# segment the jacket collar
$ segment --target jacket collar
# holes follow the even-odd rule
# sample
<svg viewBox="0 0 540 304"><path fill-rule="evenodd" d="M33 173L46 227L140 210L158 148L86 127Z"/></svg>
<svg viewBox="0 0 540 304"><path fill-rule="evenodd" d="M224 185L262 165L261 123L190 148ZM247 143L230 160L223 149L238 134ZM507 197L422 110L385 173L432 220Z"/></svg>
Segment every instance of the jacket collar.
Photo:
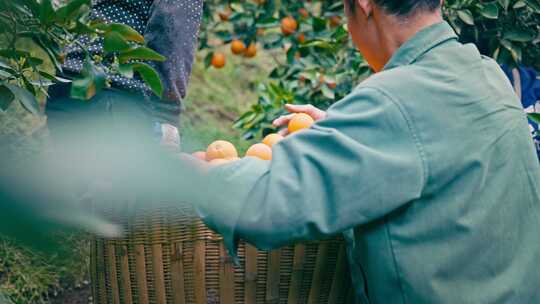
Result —
<svg viewBox="0 0 540 304"><path fill-rule="evenodd" d="M449 24L445 21L426 27L417 33L400 47L385 66L383 70L388 70L396 67L412 64L415 60L435 47L449 40L453 40L457 39L457 35Z"/></svg>

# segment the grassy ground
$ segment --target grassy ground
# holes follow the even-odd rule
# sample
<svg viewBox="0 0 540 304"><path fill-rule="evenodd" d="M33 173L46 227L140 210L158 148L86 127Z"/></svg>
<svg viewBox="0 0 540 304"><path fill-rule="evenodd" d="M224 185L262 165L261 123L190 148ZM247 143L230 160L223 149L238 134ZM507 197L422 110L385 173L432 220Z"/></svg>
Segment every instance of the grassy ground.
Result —
<svg viewBox="0 0 540 304"><path fill-rule="evenodd" d="M239 57L231 58L223 70L205 69L201 57L196 61L189 89L189 94L185 101L185 111L182 117L182 126L183 146L186 151L203 150L212 140L225 139L234 143L242 153L251 143L243 140L239 131L232 128L235 119L257 99L255 89L259 81L264 80L269 71L264 68L270 66L268 57L259 56L255 59L247 60ZM38 303L60 303L64 304L89 303L88 270L88 242L84 237L66 236L66 243L74 253L67 258L45 256L0 237L0 293L7 295L17 304ZM35 140L35 136L29 136L35 129L39 129L43 122L36 120L15 106L4 113L0 113L0 139L8 139L16 142L12 149L20 149Z"/></svg>
<svg viewBox="0 0 540 304"><path fill-rule="evenodd" d="M186 150L201 150L214 140L219 139L230 140L242 153L251 143L242 139L239 131L232 128L233 123L239 116L244 111L258 99L255 90L259 82L264 81L269 72L266 67L271 66L269 56L260 56L252 60L231 56L225 68L218 70L213 68L205 69L201 57L195 64L188 95L185 101L186 111L182 118L182 129Z"/></svg>

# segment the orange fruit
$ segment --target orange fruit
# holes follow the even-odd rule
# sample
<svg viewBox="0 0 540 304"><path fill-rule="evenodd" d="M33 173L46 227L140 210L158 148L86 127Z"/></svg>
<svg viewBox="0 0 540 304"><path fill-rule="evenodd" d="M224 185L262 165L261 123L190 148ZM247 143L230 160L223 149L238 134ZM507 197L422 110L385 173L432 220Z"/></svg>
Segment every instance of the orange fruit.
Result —
<svg viewBox="0 0 540 304"><path fill-rule="evenodd" d="M295 33L298 27L298 23L297 22L294 18L290 17L284 17L281 21L281 30L283 34L287 36L292 34Z"/></svg>
<svg viewBox="0 0 540 304"><path fill-rule="evenodd" d="M272 158L272 149L268 146L264 144L259 143L253 145L247 150L246 155L246 156L255 157L259 158L263 160L271 160Z"/></svg>
<svg viewBox="0 0 540 304"><path fill-rule="evenodd" d="M304 33L300 33L297 37L297 41L302 44L305 43L306 40L305 35Z"/></svg>
<svg viewBox="0 0 540 304"><path fill-rule="evenodd" d="M307 9L305 8L300 8L298 11L298 12L302 17L307 18L309 17L309 13Z"/></svg>
<svg viewBox="0 0 540 304"><path fill-rule="evenodd" d="M329 88L333 90L336 89L337 85L337 83L333 81L329 81L326 83Z"/></svg>
<svg viewBox="0 0 540 304"><path fill-rule="evenodd" d="M223 68L225 66L226 62L226 58L224 54L219 52L217 52L213 54L211 61L211 65L216 68L219 69Z"/></svg>
<svg viewBox="0 0 540 304"><path fill-rule="evenodd" d="M238 157L238 153L234 145L227 141L221 140L217 140L219 141L215 141L208 146L206 153L206 160L211 161L215 159L222 159L233 158Z"/></svg>
<svg viewBox="0 0 540 304"><path fill-rule="evenodd" d="M301 130L304 129L311 127L314 123L314 121L312 117L307 114L303 113L296 113L290 121L288 125L288 130L291 134Z"/></svg>
<svg viewBox="0 0 540 304"><path fill-rule="evenodd" d="M341 25L341 17L339 16L333 16L331 17L330 18L330 26L332 27L336 27L340 25Z"/></svg>
<svg viewBox="0 0 540 304"><path fill-rule="evenodd" d="M274 133L266 136L263 140L263 144L267 145L267 146L271 147L275 144L282 140L284 138L282 135L275 133Z"/></svg>
<svg viewBox="0 0 540 304"><path fill-rule="evenodd" d="M202 151L199 151L192 153L192 156L198 159L205 161L206 159L206 152Z"/></svg>
<svg viewBox="0 0 540 304"><path fill-rule="evenodd" d="M256 44L252 42L245 51L244 56L248 58L252 58L256 56L257 54L257 48Z"/></svg>
<svg viewBox="0 0 540 304"><path fill-rule="evenodd" d="M238 55L244 53L244 52L246 49L245 43L239 40L233 40L231 43L231 50L233 54Z"/></svg>

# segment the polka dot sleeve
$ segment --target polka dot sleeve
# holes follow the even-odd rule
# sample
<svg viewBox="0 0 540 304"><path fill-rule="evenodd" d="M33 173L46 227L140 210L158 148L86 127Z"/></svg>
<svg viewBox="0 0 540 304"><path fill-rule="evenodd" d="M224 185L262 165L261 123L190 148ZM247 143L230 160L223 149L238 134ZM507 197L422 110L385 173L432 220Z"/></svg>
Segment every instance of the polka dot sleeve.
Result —
<svg viewBox="0 0 540 304"><path fill-rule="evenodd" d="M188 83L190 77L202 14L203 6L203 0L157 0L152 4L150 15L145 33L145 39L150 47L167 57L166 61L162 63L152 63L162 76L165 88L164 98L173 101L180 101L185 97Z"/></svg>
<svg viewBox="0 0 540 304"><path fill-rule="evenodd" d="M180 101L186 96L186 90L191 71L200 23L202 16L203 0L92 0L91 18L101 20L107 23L119 23L128 25L144 35L148 45L168 58L164 63L151 63L160 74L165 88L164 101L174 101L167 106L154 104L154 108L167 107L167 112L180 113ZM112 74L108 76L113 86L127 91L142 92L144 96L149 97L153 95L149 89L139 77L129 79L119 75ZM80 73L85 53L76 45L70 45L65 50L66 54L66 60L63 66L64 70L69 73ZM91 56L103 54L102 39L92 40L87 37L82 37L79 42L89 51ZM173 109L169 109L173 105L178 105Z"/></svg>

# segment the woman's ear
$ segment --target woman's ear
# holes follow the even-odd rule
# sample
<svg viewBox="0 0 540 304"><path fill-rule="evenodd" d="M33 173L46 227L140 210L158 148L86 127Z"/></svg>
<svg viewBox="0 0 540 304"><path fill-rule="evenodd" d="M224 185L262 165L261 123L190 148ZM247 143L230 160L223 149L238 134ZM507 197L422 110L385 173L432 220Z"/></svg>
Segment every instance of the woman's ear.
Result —
<svg viewBox="0 0 540 304"><path fill-rule="evenodd" d="M373 12L373 5L372 0L356 0L357 8L359 8L361 13L365 15L368 20L371 16Z"/></svg>

